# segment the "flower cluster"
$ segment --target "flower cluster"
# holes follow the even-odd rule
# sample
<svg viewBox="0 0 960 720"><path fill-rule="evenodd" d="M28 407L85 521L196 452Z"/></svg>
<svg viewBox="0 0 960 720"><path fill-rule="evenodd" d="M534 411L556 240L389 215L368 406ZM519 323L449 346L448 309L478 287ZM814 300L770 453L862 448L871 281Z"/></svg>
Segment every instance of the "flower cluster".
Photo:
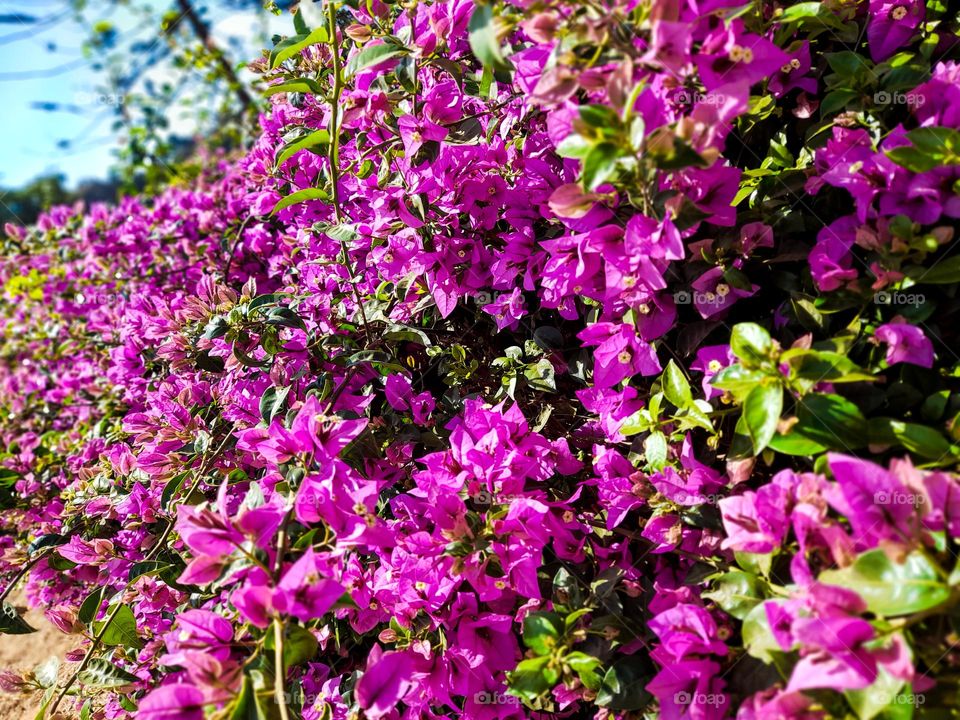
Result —
<svg viewBox="0 0 960 720"><path fill-rule="evenodd" d="M79 638L64 673L2 674L5 689L43 689L46 713L75 703L84 718L467 718L507 720L536 716L778 719L900 716L906 704L948 710L958 690L955 622L960 594L960 359L956 355L960 257L952 251L960 209L960 48L945 6L918 2L820 3L524 2L302 3L291 34L255 63L272 99L253 147L152 198L127 198L115 207L54 208L32 228L5 228L0 358L0 568L7 577L0 633L31 631L6 599L17 582L57 626Z"/></svg>

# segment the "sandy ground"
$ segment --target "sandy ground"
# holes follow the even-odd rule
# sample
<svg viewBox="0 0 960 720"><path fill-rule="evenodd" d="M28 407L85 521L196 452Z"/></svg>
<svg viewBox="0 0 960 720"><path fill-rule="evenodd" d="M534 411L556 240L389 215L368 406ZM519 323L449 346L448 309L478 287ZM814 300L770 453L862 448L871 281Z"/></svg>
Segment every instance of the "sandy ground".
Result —
<svg viewBox="0 0 960 720"><path fill-rule="evenodd" d="M61 632L46 619L41 611L31 610L24 615L27 622L38 632L24 635L0 635L0 671L9 669L18 671L29 670L53 656L57 656L62 660L66 652L80 644L80 638L68 636ZM7 694L0 690L0 720L33 720L40 707L40 692L34 696ZM24 598L15 596L10 599L14 605L21 609L25 604Z"/></svg>

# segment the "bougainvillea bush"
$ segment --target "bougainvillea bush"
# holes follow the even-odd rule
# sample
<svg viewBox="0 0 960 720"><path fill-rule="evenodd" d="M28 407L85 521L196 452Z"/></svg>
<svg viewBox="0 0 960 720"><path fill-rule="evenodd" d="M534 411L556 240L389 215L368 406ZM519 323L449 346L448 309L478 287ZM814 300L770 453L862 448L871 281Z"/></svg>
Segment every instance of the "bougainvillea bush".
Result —
<svg viewBox="0 0 960 720"><path fill-rule="evenodd" d="M11 601L15 586L76 642L63 667L0 675L8 692L44 691L44 716L157 720L456 718L943 718L955 713L960 685L960 357L960 237L960 73L955 3L896 1L727 4L726 0L476 3L472 1L336 4L302 3L291 33L254 64L271 88L259 138L243 158L211 160L207 171L154 197L128 198L115 207L56 208L30 228L7 227L3 263L0 461L4 633L31 632Z"/></svg>

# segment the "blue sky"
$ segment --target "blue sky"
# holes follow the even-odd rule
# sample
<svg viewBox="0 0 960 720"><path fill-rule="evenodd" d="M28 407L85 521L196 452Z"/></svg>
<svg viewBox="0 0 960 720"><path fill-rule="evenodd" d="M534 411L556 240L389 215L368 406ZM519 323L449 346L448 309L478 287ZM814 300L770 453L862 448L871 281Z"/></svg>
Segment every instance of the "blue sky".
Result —
<svg viewBox="0 0 960 720"><path fill-rule="evenodd" d="M0 23L0 126L2 133L0 144L0 186L16 187L41 174L63 173L71 186L81 179L104 179L113 163L118 141L111 129L113 114L108 97L103 95L102 78L82 57L81 46L88 32L69 16L56 20L67 4L64 0L33 0L30 4L15 0L0 0L0 15L26 13L38 18L52 18L45 24ZM212 7L208 16L216 39L222 43L231 41L249 49L250 57L257 55L263 32L289 32L293 24L289 17L270 18L267 28L254 12L233 12ZM153 28L137 29L141 18L132 10L120 9L109 16L121 35L120 45L133 38L148 40L156 36ZM173 4L171 0L134 0L133 6L164 10ZM45 111L34 107L34 103L55 103L72 106L72 111ZM187 112L174 120L173 128L189 133ZM89 0L91 8L104 8L104 17L111 4L101 0ZM35 72L56 71L47 77L36 77ZM61 141L68 141L69 147L60 147ZM87 16L96 19L94 11Z"/></svg>

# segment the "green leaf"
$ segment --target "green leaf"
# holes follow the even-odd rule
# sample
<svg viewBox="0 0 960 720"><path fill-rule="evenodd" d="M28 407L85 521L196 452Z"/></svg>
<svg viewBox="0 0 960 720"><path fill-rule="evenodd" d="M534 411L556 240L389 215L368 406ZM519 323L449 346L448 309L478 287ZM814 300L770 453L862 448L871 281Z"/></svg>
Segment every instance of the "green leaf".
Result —
<svg viewBox="0 0 960 720"><path fill-rule="evenodd" d="M174 496L182 486L189 472L185 471L177 474L166 483L161 494L161 507L165 510L169 510L171 501ZM89 622L89 620L81 620L81 622Z"/></svg>
<svg viewBox="0 0 960 720"><path fill-rule="evenodd" d="M854 382L868 382L876 380L875 376L868 373L846 356L839 353L825 351L809 350L790 350L782 354L780 360L789 365L795 377L810 381L815 384L821 382L839 383Z"/></svg>
<svg viewBox="0 0 960 720"><path fill-rule="evenodd" d="M960 282L960 255L958 255L933 262L928 268L919 267L916 273L910 273L910 277L918 284L951 284Z"/></svg>
<svg viewBox="0 0 960 720"><path fill-rule="evenodd" d="M88 663L86 668L78 675L79 682L84 685L101 688L115 688L136 683L140 681L138 677L121 668L104 658L94 658Z"/></svg>
<svg viewBox="0 0 960 720"><path fill-rule="evenodd" d="M773 350L773 343L768 332L758 324L752 323L740 323L735 325L731 334L730 347L735 356L741 360L745 367L756 367L769 360Z"/></svg>
<svg viewBox="0 0 960 720"><path fill-rule="evenodd" d="M909 451L925 458L937 460L950 453L950 442L935 428L920 424L906 422L889 418L870 418L868 429L870 445L901 445Z"/></svg>
<svg viewBox="0 0 960 720"><path fill-rule="evenodd" d="M297 93L319 95L324 95L323 88L314 80L307 78L301 78L296 80L290 81L275 85L271 85L263 91L264 97L269 97L276 94L287 93Z"/></svg>
<svg viewBox="0 0 960 720"><path fill-rule="evenodd" d="M285 39L276 45L270 54L269 63L269 69L274 69L286 60L298 54L308 46L319 43L329 42L329 34L324 26L305 34L302 33Z"/></svg>
<svg viewBox="0 0 960 720"><path fill-rule="evenodd" d="M763 582L755 575L738 570L730 570L711 582L712 591L703 594L704 598L710 599L726 612L737 619L743 620L764 597L763 592Z"/></svg>
<svg viewBox="0 0 960 720"><path fill-rule="evenodd" d="M634 711L644 709L653 698L645 687L655 674L651 663L645 656L634 655L621 658L605 673L595 700L596 705L615 711Z"/></svg>
<svg viewBox="0 0 960 720"><path fill-rule="evenodd" d="M766 378L767 374L759 370L746 368L738 364L734 364L720 370L712 379L710 384L722 390L728 391L738 400L744 400L751 390Z"/></svg>
<svg viewBox="0 0 960 720"><path fill-rule="evenodd" d="M868 439L868 428L866 420L856 405L848 400L838 395L817 393L804 396L797 404L797 422L791 431L828 448L843 450L850 450L864 446Z"/></svg>
<svg viewBox="0 0 960 720"><path fill-rule="evenodd" d="M563 623L558 614L547 612L535 612L526 616L523 623L523 636L524 644L538 655L548 655L558 643L563 630Z"/></svg>
<svg viewBox="0 0 960 720"><path fill-rule="evenodd" d="M259 407L260 413L264 422L269 425L274 417L279 413L282 408L291 389L290 385L282 388L278 388L274 386L270 386L265 391L260 400Z"/></svg>
<svg viewBox="0 0 960 720"><path fill-rule="evenodd" d="M620 155L620 148L612 142L600 142L593 146L583 160L581 178L586 191L592 191L612 177L616 170L616 162Z"/></svg>
<svg viewBox="0 0 960 720"><path fill-rule="evenodd" d="M311 149L320 145L329 145L331 139L329 132L325 129L321 129L312 132L303 137L293 141L283 146L278 155L276 161L276 166L279 167L297 152L304 149Z"/></svg>
<svg viewBox="0 0 960 720"><path fill-rule="evenodd" d="M283 656L285 667L289 668L307 662L315 656L319 647L319 643L313 634L304 626L289 624L284 626ZM275 649L275 635L272 631L266 636L265 648L273 653Z"/></svg>
<svg viewBox="0 0 960 720"><path fill-rule="evenodd" d="M749 392L743 407L743 415L753 448L753 454L757 455L765 449L776 432L783 406L783 388L778 384L761 384Z"/></svg>
<svg viewBox="0 0 960 720"><path fill-rule="evenodd" d="M473 53L485 68L489 68L494 72L509 72L513 66L504 56L498 37L495 20L491 6L485 3L477 3L468 25L470 47Z"/></svg>
<svg viewBox="0 0 960 720"><path fill-rule="evenodd" d="M813 456L824 452L827 448L819 443L794 432L789 432L785 434L775 434L768 444L768 448L780 453L793 456Z"/></svg>
<svg viewBox="0 0 960 720"><path fill-rule="evenodd" d="M597 671L601 664L600 659L582 652L576 651L567 654L564 658L564 662L569 665L574 672L576 672L584 686L591 690L595 691L599 690L602 684L602 677Z"/></svg>
<svg viewBox="0 0 960 720"><path fill-rule="evenodd" d="M144 576L153 575L166 568L171 567L168 563L157 561L142 561L132 565L128 573L127 582L131 583L137 579Z"/></svg>
<svg viewBox="0 0 960 720"><path fill-rule="evenodd" d="M553 685L547 673L547 668L551 657L543 656L521 661L514 670L507 673L508 685L508 693L524 700L529 703L534 702L541 694L548 692Z"/></svg>
<svg viewBox="0 0 960 720"><path fill-rule="evenodd" d="M122 605L102 635L102 644L109 646L121 646L139 649L143 647L143 642L138 635L136 621L132 609L126 605ZM106 622L106 619L93 622L94 633L99 633Z"/></svg>
<svg viewBox="0 0 960 720"><path fill-rule="evenodd" d="M227 707L225 710L225 716L231 720L262 720L262 716L258 712L255 690L253 684L253 682L249 675L244 675L243 682L240 692Z"/></svg>
<svg viewBox="0 0 960 720"><path fill-rule="evenodd" d="M396 44L387 42L378 44L368 44L357 54L350 58L345 69L345 75L351 76L396 57L409 53L408 49Z"/></svg>
<svg viewBox="0 0 960 720"><path fill-rule="evenodd" d="M665 465L668 455L668 445L666 437L663 432L657 430L650 433L644 440L643 444L644 452L644 456L648 464L655 469L660 469Z"/></svg>
<svg viewBox="0 0 960 720"><path fill-rule="evenodd" d="M802 2L791 5L785 8L782 14L777 17L777 22L783 24L809 18L814 18L818 16L820 12L822 4L821 2Z"/></svg>
<svg viewBox="0 0 960 720"><path fill-rule="evenodd" d="M835 585L856 591L865 602L869 611L885 617L908 615L930 609L944 603L950 596L949 588L939 578L936 568L922 551L911 552L902 563L893 562L881 548L862 553L851 566L821 572L818 580L829 585Z"/></svg>
<svg viewBox="0 0 960 720"><path fill-rule="evenodd" d="M899 710L903 704L912 709L909 704L901 701L901 693L906 684L904 680L892 676L880 665L876 680L867 688L860 690L850 690L844 691L844 696L860 720L872 720L889 710ZM890 720L894 720L887 715Z"/></svg>
<svg viewBox="0 0 960 720"><path fill-rule="evenodd" d="M28 634L37 631L32 627L22 618L14 607L9 603L4 601L2 605L2 612L0 612L0 634Z"/></svg>
<svg viewBox="0 0 960 720"><path fill-rule="evenodd" d="M606 105L597 105L583 105L578 108L580 119L587 125L600 130L613 130L617 128L622 124L619 115L613 109Z"/></svg>
<svg viewBox="0 0 960 720"><path fill-rule="evenodd" d="M94 621L103 602L111 591L108 587L104 586L95 589L89 593L82 603L78 611L78 621L84 624L89 624Z"/></svg>
<svg viewBox="0 0 960 720"><path fill-rule="evenodd" d="M694 403L689 383L683 372L672 358L665 369L661 378L661 387L667 399L678 408L686 408Z"/></svg>
<svg viewBox="0 0 960 720"><path fill-rule="evenodd" d="M279 306L270 309L266 314L265 323L283 327L295 328L305 330L306 326L301 316L291 308L286 306Z"/></svg>
<svg viewBox="0 0 960 720"><path fill-rule="evenodd" d="M826 117L845 109L849 103L861 96L857 91L849 88L840 88L826 93L820 106L820 117Z"/></svg>
<svg viewBox="0 0 960 720"><path fill-rule="evenodd" d="M329 195L323 190L319 188L307 188L295 192L292 194L281 199L272 210L271 216L282 210L296 204L312 200L318 200L329 201Z"/></svg>
<svg viewBox="0 0 960 720"><path fill-rule="evenodd" d="M913 145L899 147L886 151L886 155L897 164L914 172L926 172L937 167L960 164L960 132L950 128L940 127L921 127L907 133L907 137Z"/></svg>
<svg viewBox="0 0 960 720"><path fill-rule="evenodd" d="M35 540L31 542L28 548L28 552L32 555L44 549L56 547L68 543L68 537L54 533L51 533L39 536Z"/></svg>

